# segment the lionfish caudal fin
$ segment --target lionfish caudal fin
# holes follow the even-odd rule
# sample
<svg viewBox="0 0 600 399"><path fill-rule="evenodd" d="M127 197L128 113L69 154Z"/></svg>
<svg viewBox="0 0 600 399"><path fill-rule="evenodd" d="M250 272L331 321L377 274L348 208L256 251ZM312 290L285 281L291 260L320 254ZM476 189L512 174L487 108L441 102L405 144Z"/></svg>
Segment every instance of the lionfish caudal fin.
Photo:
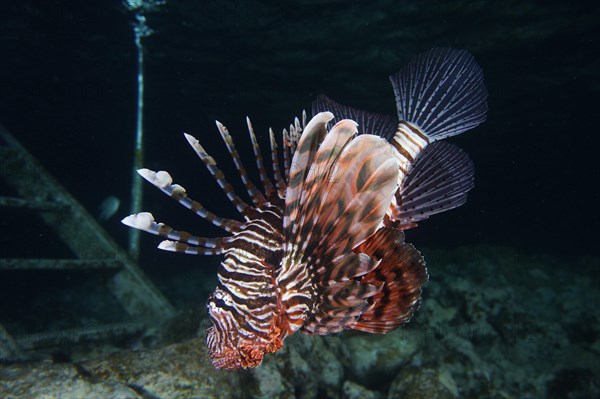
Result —
<svg viewBox="0 0 600 399"><path fill-rule="evenodd" d="M379 286L361 283L358 279L377 267L378 262L367 255L355 253L351 250L375 232L380 225L397 186L398 165L390 147L384 139L374 135L362 135L357 137L356 123L349 120L341 120L327 133L326 125L334 116L326 111L316 115L308 124L299 142L291 165L284 219L284 256L281 270L277 277L277 284L286 294L283 301L292 324L309 333L328 333L338 331L357 321L359 315L369 307L369 298L381 291Z"/></svg>
<svg viewBox="0 0 600 399"><path fill-rule="evenodd" d="M272 131L270 129L271 149L275 183L272 182L266 171L259 146L250 120L247 117L247 124L253 150L263 190L259 190L251 181L235 147L233 140L226 127L217 121L216 125L234 163L247 192L255 207L259 207L269 201L283 204L286 188L286 184L279 166L279 155ZM125 217L121 222L130 227L136 228L168 239L159 244L160 249L191 254L216 255L222 254L232 240L228 237L208 238L198 237L184 231L178 231L165 224L156 222L152 214L147 212L143 212ZM239 220L222 218L205 209L202 204L188 197L185 188L178 184L174 184L172 178L168 172L162 171L157 172L146 169L141 169L137 172L146 180L199 216L228 232L234 234L240 231L242 224ZM213 157L206 152L197 139L187 133L184 136L240 214L248 221L255 208L247 204L235 193L232 185L228 183ZM287 137L288 143L297 143L295 137L300 135L302 128L297 118ZM284 144L283 153L292 151L289 144ZM307 118L303 113L303 122ZM284 173L288 173L287 168Z"/></svg>
<svg viewBox="0 0 600 399"><path fill-rule="evenodd" d="M385 138L389 141L400 164L399 189L392 202L388 214L390 224L404 229L415 226L414 222L425 219L431 215L459 206L466 201L466 194L473 186L473 166L467 155L453 146L434 143L438 140L459 134L480 124L485 120L487 109L487 94L481 69L467 51L450 49L432 49L416 57L397 73L390 77L395 95L399 121L391 127L390 117L363 111L337 103L325 96L319 96L313 104L313 112L319 112L325 109L335 110L338 118L351 117L363 122L362 133L375 134Z"/></svg>

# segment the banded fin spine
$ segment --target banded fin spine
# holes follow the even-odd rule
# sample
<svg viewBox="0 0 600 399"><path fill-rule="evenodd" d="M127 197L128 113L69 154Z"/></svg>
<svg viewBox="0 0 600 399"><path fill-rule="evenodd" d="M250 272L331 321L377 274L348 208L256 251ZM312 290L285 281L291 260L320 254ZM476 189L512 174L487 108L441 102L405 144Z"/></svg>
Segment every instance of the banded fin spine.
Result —
<svg viewBox="0 0 600 399"><path fill-rule="evenodd" d="M257 139L255 135L253 127L249 118L247 116L246 120L251 140L253 151L255 158L257 167L259 171L260 179L264 189L265 194L269 199L274 193L274 189L273 184L266 171L263 160L259 144Z"/></svg>
<svg viewBox="0 0 600 399"><path fill-rule="evenodd" d="M177 184L173 184L172 178L168 172L164 171L155 172L144 168L137 171L143 178L187 208L191 210L199 216L228 232L233 233L239 231L241 224L238 220L222 218L205 209L202 204L188 197L185 188Z"/></svg>
<svg viewBox="0 0 600 399"><path fill-rule="evenodd" d="M178 231L165 224L156 222L152 214L147 212L140 213L131 215L123 218L122 223L130 227L138 229L152 234L197 247L197 251L194 253L211 255L222 253L229 240L227 237L210 238L198 237L184 231ZM159 249L164 249L159 245ZM207 248L207 252L202 250ZM177 251L181 253L186 251Z"/></svg>
<svg viewBox="0 0 600 399"><path fill-rule="evenodd" d="M233 139L225 126L218 121L215 122L227 149L233 160L237 170L249 196L251 197L255 206L259 206L267 201L261 191L256 188L256 187L248 176L247 172L236 149ZM250 125L248 129L251 129Z"/></svg>
<svg viewBox="0 0 600 399"><path fill-rule="evenodd" d="M283 178L280 167L279 162L277 147L277 143L275 139L274 133L272 129L269 129L269 136L270 140L271 152L272 166L276 185L277 189L277 193L280 199L285 199L285 194L287 186L286 182Z"/></svg>
<svg viewBox="0 0 600 399"><path fill-rule="evenodd" d="M235 192L231 184L227 182L222 171L218 167L215 159L208 154L196 138L188 134L184 133L184 136L210 172L229 199L236 208L240 214L244 216L247 221L250 210L250 206L243 201Z"/></svg>

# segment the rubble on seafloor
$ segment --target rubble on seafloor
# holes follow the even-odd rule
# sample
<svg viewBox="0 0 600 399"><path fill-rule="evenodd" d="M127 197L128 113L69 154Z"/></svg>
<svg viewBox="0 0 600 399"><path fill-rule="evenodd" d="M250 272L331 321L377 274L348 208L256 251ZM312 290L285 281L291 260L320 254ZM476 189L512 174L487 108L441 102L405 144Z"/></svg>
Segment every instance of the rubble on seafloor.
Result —
<svg viewBox="0 0 600 399"><path fill-rule="evenodd" d="M296 334L289 338L281 351L267 356L260 368L232 372L214 370L208 360L203 339L195 338L153 349L127 350L100 358L75 362L32 362L0 366L0 390L5 398L79 397L94 398L360 398L535 398L584 398L600 396L600 314L596 304L600 303L598 259L582 259L567 267L557 259L540 256L526 256L509 248L495 247L477 247L446 251L423 250L428 259L430 281L424 289L422 307L408 325L387 335L373 335L355 332L319 337Z"/></svg>

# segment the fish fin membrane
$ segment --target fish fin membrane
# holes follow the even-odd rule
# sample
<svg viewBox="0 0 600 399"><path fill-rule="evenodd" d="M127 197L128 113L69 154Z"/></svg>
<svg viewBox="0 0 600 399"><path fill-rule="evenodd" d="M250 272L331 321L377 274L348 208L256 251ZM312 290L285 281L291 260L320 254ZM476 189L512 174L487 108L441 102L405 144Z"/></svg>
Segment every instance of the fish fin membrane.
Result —
<svg viewBox="0 0 600 399"><path fill-rule="evenodd" d="M315 276L316 296L315 305L310 311L302 328L304 333L321 335L339 332L356 323L362 313L368 309L370 305L369 299L378 293L381 288L374 285L361 283L360 278L375 268L379 262L368 255L349 252L335 258L331 263L319 269L323 271Z"/></svg>
<svg viewBox="0 0 600 399"><path fill-rule="evenodd" d="M466 202L468 191L474 187L474 166L468 155L457 146L444 142L434 142L428 146L420 153L408 175L396 195L396 205L392 205L391 214L391 219L397 221L404 225L409 225L427 218L432 215L460 206Z"/></svg>
<svg viewBox="0 0 600 399"><path fill-rule="evenodd" d="M344 119L350 119L357 122L359 134L370 134L382 137L389 141L394 135L397 125L397 121L395 117L383 114L374 113L365 111L338 103L323 94L319 94L312 104L313 116L320 112L330 111L334 115L333 124Z"/></svg>
<svg viewBox="0 0 600 399"><path fill-rule="evenodd" d="M372 135L357 135L356 123L349 120L341 120L321 139L321 133L328 121L334 116L330 113L320 113L309 122L300 141L291 166L284 218L284 254L281 268L277 277L277 284L289 291L303 291L305 296L312 296L311 290L320 291L328 282L323 277L323 268L327 269L338 256L352 252L353 248L375 232L380 225L398 186L397 182L399 171L397 160L393 157L391 148L385 139Z"/></svg>
<svg viewBox="0 0 600 399"><path fill-rule="evenodd" d="M475 127L486 119L487 105L487 92L483 79L483 72L470 53L466 51L446 48L434 48L416 57L397 73L390 77L395 95L399 120L415 124L431 138L437 140L456 135Z"/></svg>
<svg viewBox="0 0 600 399"><path fill-rule="evenodd" d="M421 287L429 280L423 257L412 245L404 242L404 234L399 229L383 227L356 248L355 252L365 254L380 260L376 268L362 277L360 284L378 287L378 291L369 299L371 306L361 314L357 321L348 328L371 333L387 333L408 322L420 305Z"/></svg>
<svg viewBox="0 0 600 399"><path fill-rule="evenodd" d="M303 136L292 165L305 165L306 171L292 169L288 190L293 195L286 200L286 215L290 220L286 234L286 242L298 249L303 263L311 258L332 260L340 255L349 251L377 230L397 188L398 165L386 140L374 135L362 135L354 137L357 132L355 122L348 120L341 120L329 131L309 165L302 161ZM296 195L294 188L296 184L300 184L298 173L305 175L299 200L291 203Z"/></svg>

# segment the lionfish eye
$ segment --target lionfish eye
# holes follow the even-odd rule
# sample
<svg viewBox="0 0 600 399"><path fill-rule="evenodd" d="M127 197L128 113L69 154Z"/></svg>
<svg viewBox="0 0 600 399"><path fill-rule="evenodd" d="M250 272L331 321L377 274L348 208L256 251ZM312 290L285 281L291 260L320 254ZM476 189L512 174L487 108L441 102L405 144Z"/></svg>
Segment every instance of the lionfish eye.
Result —
<svg viewBox="0 0 600 399"><path fill-rule="evenodd" d="M217 307L222 308L226 305L224 300L220 298L213 298L212 301L215 305Z"/></svg>

